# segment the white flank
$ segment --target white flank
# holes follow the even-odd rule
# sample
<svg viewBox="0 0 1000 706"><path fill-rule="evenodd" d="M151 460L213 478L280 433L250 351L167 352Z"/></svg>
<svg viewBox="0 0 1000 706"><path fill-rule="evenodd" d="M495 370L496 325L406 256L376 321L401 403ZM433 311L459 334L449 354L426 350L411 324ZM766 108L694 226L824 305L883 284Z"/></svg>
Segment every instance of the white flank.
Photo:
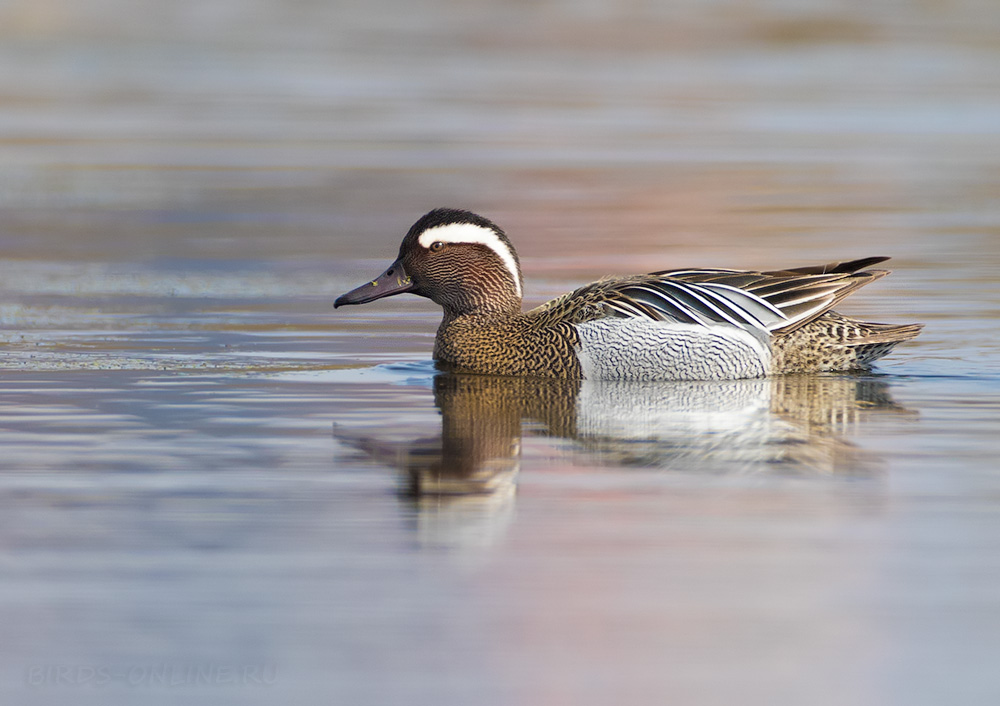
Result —
<svg viewBox="0 0 1000 706"><path fill-rule="evenodd" d="M506 266L515 284L516 293L518 297L522 297L521 283L515 258L510 246L503 242L493 230L469 223L452 223L428 229L422 232L418 239L419 244L425 248L429 248L434 242L479 244L491 248Z"/></svg>
<svg viewBox="0 0 1000 706"><path fill-rule="evenodd" d="M581 342L576 351L584 378L610 380L727 380L766 377L770 369L771 353L768 345L750 332L735 326L711 326L658 322L641 319L606 318L581 324L576 327Z"/></svg>

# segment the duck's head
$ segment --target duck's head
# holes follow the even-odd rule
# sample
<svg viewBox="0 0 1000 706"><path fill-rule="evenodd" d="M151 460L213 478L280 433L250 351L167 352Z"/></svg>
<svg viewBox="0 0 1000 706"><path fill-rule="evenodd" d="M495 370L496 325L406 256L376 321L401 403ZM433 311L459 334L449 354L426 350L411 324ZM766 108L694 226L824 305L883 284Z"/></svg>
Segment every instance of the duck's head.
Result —
<svg viewBox="0 0 1000 706"><path fill-rule="evenodd" d="M333 305L361 304L392 295L408 292L429 298L443 307L446 314L454 316L471 313L507 315L521 311L522 283L519 261L512 245L502 230L490 220L468 211L453 209L435 209L420 218L410 229L401 243L397 259L377 278L339 297Z"/></svg>

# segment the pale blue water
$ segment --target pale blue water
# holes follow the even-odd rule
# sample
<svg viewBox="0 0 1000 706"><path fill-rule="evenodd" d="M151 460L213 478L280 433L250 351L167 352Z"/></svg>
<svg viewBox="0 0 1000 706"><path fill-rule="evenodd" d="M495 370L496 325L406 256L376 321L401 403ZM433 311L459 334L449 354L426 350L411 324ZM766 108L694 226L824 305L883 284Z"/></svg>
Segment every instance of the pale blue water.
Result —
<svg viewBox="0 0 1000 706"><path fill-rule="evenodd" d="M4 703L689 704L992 704L1000 700L1000 444L1000 98L996 7L971 2L940 7L769 5L737 14L727 4L690 2L633 10L611 3L518 5L384 2L353 7L315 3L10 3L0 10L0 581L0 698ZM429 358L439 314L429 303L406 296L333 312L335 296L382 271L412 220L439 204L477 209L504 225L522 256L529 307L602 275L687 266L776 267L891 254L893 274L852 297L842 311L876 320L926 323L925 332L870 374L710 384L598 385L437 376Z"/></svg>

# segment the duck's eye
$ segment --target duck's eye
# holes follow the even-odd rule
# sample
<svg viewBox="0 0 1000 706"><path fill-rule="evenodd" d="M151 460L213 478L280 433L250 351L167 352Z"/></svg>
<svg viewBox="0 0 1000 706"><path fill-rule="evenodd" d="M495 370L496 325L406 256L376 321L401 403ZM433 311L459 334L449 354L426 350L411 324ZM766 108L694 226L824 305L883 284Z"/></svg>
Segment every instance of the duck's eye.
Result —
<svg viewBox="0 0 1000 706"><path fill-rule="evenodd" d="M443 249L445 244L440 241L434 241L430 247L430 251L437 252Z"/></svg>

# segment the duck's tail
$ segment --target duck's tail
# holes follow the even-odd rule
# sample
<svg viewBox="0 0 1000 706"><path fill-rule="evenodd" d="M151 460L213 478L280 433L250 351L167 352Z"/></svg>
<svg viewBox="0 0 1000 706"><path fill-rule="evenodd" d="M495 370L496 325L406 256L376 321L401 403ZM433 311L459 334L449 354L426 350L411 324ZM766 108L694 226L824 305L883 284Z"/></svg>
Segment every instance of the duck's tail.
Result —
<svg viewBox="0 0 1000 706"><path fill-rule="evenodd" d="M923 327L923 324L906 324L902 325L882 324L858 321L847 319L853 324L857 334L851 341L847 341L843 344L853 351L857 367L865 367L889 353L897 344L911 339L918 335Z"/></svg>
<svg viewBox="0 0 1000 706"><path fill-rule="evenodd" d="M818 318L784 336L778 336L773 341L774 357L773 370L780 373L838 371L867 368L875 361L888 354L897 344L912 339L920 333L923 324L894 325L860 321L829 311Z"/></svg>

